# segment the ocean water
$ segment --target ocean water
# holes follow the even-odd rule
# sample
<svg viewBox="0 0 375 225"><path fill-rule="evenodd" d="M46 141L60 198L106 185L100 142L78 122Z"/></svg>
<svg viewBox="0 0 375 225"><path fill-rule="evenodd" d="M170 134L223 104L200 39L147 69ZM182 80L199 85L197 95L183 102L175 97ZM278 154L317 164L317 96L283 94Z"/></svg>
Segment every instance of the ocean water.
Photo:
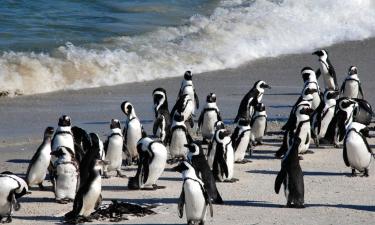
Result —
<svg viewBox="0 0 375 225"><path fill-rule="evenodd" d="M320 47L351 40L361 40L375 36L375 1L371 0L211 0L138 0L126 0L122 1L108 0L85 1L71 0L52 1L46 0L2 0L0 6L0 92L31 94L48 92L65 89L78 89L180 76L187 70L191 70L195 73L236 67L249 61L264 57L274 57L282 54L308 52Z"/></svg>

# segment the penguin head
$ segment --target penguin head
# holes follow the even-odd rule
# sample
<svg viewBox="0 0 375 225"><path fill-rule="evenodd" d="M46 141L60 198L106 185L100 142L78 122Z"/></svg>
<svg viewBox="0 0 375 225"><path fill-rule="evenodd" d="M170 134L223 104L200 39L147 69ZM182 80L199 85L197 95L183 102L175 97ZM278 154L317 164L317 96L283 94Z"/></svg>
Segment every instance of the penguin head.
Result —
<svg viewBox="0 0 375 225"><path fill-rule="evenodd" d="M225 125L224 125L223 121L216 121L214 125L215 129L215 130L224 129L225 129Z"/></svg>
<svg viewBox="0 0 375 225"><path fill-rule="evenodd" d="M178 165L172 168L172 170L177 172L182 173L184 171L189 170L188 162L186 161L182 161L182 162L178 164Z"/></svg>
<svg viewBox="0 0 375 225"><path fill-rule="evenodd" d="M339 100L339 109L344 110L342 111L346 111L348 109L353 109L357 106L357 102L351 99L347 98L344 98Z"/></svg>
<svg viewBox="0 0 375 225"><path fill-rule="evenodd" d="M162 88L156 88L153 92L153 97L154 107L156 111L165 103L167 103L167 99L166 90Z"/></svg>
<svg viewBox="0 0 375 225"><path fill-rule="evenodd" d="M191 162L193 156L197 156L203 154L203 152L201 146L201 145L196 142L193 142L189 144L185 144L184 147L188 148L189 152L188 153L188 158Z"/></svg>
<svg viewBox="0 0 375 225"><path fill-rule="evenodd" d="M250 125L250 121L244 118L240 118L238 121L238 126L249 126Z"/></svg>
<svg viewBox="0 0 375 225"><path fill-rule="evenodd" d="M254 85L253 88L254 90L254 88L260 91L261 92L265 91L263 90L267 88L267 89L271 89L271 85L270 87L266 82L262 80L258 80Z"/></svg>
<svg viewBox="0 0 375 225"><path fill-rule="evenodd" d="M328 53L327 50L323 49L321 50L319 50L312 53L313 55L317 55L319 57L323 58L324 57L328 57Z"/></svg>
<svg viewBox="0 0 375 225"><path fill-rule="evenodd" d="M209 103L213 103L216 102L216 94L212 93L210 93L207 97L206 101Z"/></svg>
<svg viewBox="0 0 375 225"><path fill-rule="evenodd" d="M263 103L260 103L256 104L256 105L254 109L255 111L260 112L265 111L265 105Z"/></svg>
<svg viewBox="0 0 375 225"><path fill-rule="evenodd" d="M174 121L179 122L183 122L184 120L184 115L181 114L177 112L174 114L173 120L174 118Z"/></svg>
<svg viewBox="0 0 375 225"><path fill-rule="evenodd" d="M62 115L59 119L58 124L58 126L64 127L71 126L71 119L70 117L66 115Z"/></svg>
<svg viewBox="0 0 375 225"><path fill-rule="evenodd" d="M306 115L310 116L314 111L312 108L308 107L301 107L303 108L299 109L299 113L302 115Z"/></svg>
<svg viewBox="0 0 375 225"><path fill-rule="evenodd" d="M95 163L93 169L94 171L98 171L101 176L103 172L105 168L105 166L106 166L110 164L110 161L107 160L95 159Z"/></svg>
<svg viewBox="0 0 375 225"><path fill-rule="evenodd" d="M223 139L231 134L230 131L229 131L226 129L222 129L217 132L217 137L219 140L223 140Z"/></svg>
<svg viewBox="0 0 375 225"><path fill-rule="evenodd" d="M311 101L313 100L313 96L312 94L318 91L316 90L318 89L305 88L302 93L302 99L305 101Z"/></svg>
<svg viewBox="0 0 375 225"><path fill-rule="evenodd" d="M53 136L54 132L54 127L47 127L44 132L44 138L51 138Z"/></svg>
<svg viewBox="0 0 375 225"><path fill-rule="evenodd" d="M185 72L184 75L184 79L187 80L192 80L192 75L193 77L191 70L190 72L189 70Z"/></svg>
<svg viewBox="0 0 375 225"><path fill-rule="evenodd" d="M125 115L129 117L129 116L133 114L133 106L130 102L126 101L124 101L121 105L121 109Z"/></svg>
<svg viewBox="0 0 375 225"><path fill-rule="evenodd" d="M311 67L305 67L301 70L301 74L304 82L308 81L309 79L310 81L311 76L315 76L315 80L316 78L316 77L315 73Z"/></svg>
<svg viewBox="0 0 375 225"><path fill-rule="evenodd" d="M116 128L121 129L121 125L119 120L117 119L113 119L111 120L110 129L115 129Z"/></svg>
<svg viewBox="0 0 375 225"><path fill-rule="evenodd" d="M353 66L350 66L348 70L348 74L349 76L353 75L358 74L358 72L357 67Z"/></svg>
<svg viewBox="0 0 375 225"><path fill-rule="evenodd" d="M326 102L327 101L331 99L336 99L339 95L339 91L331 90L327 89L324 94L324 98Z"/></svg>
<svg viewBox="0 0 375 225"><path fill-rule="evenodd" d="M19 177L14 175L14 176L18 182L20 186L15 190L14 195L16 199L18 199L23 196L27 194L31 194L28 189L28 185L24 179L20 178Z"/></svg>

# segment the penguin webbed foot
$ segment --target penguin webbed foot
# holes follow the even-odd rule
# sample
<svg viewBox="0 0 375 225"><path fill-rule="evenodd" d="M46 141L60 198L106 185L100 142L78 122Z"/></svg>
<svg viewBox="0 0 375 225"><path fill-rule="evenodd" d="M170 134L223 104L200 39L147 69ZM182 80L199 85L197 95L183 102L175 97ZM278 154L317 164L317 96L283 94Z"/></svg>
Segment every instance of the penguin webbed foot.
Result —
<svg viewBox="0 0 375 225"><path fill-rule="evenodd" d="M128 177L124 174L122 174L120 170L117 170L117 174L116 177L124 178Z"/></svg>
<svg viewBox="0 0 375 225"><path fill-rule="evenodd" d="M45 191L46 189L42 183L41 183L39 184L38 185L40 191Z"/></svg>
<svg viewBox="0 0 375 225"><path fill-rule="evenodd" d="M316 153L312 150L309 149L302 154L312 154Z"/></svg>
<svg viewBox="0 0 375 225"><path fill-rule="evenodd" d="M339 143L334 143L334 148L340 148L340 147Z"/></svg>
<svg viewBox="0 0 375 225"><path fill-rule="evenodd" d="M242 164L251 163L252 161L248 159L242 159L244 160L236 161L235 162L235 163L240 164Z"/></svg>
<svg viewBox="0 0 375 225"><path fill-rule="evenodd" d="M369 177L369 173L368 169L365 169L365 170L362 176L360 177Z"/></svg>
<svg viewBox="0 0 375 225"><path fill-rule="evenodd" d="M350 176L351 177L356 177L357 175L354 168L353 170L352 168L352 172Z"/></svg>
<svg viewBox="0 0 375 225"><path fill-rule="evenodd" d="M156 184L153 184L152 186L154 190L160 189L164 189L167 187L165 186L160 186Z"/></svg>
<svg viewBox="0 0 375 225"><path fill-rule="evenodd" d="M233 178L229 180L225 180L222 182L229 183L234 183L240 180L236 178Z"/></svg>
<svg viewBox="0 0 375 225"><path fill-rule="evenodd" d="M7 220L2 221L2 223L11 223L12 221L12 216L10 215L8 215L6 219Z"/></svg>

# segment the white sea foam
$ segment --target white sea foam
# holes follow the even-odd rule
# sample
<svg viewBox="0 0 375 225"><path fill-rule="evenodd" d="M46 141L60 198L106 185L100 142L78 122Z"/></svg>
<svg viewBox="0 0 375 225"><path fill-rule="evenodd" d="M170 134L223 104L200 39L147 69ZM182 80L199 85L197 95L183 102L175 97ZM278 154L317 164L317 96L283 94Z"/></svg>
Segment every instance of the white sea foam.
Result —
<svg viewBox="0 0 375 225"><path fill-rule="evenodd" d="M168 77L181 76L185 70L189 69L196 73L227 68L232 68L252 60L259 58L291 53L308 52L316 48L350 40L360 40L375 36L375 1L369 0L302 0L268 1L264 0L240 1L227 0L220 3L219 7L215 9L211 16L207 17L196 15L192 17L187 25L176 27L164 27L152 32L136 36L113 37L91 48L75 46L69 43L48 54L38 54L23 52L7 52L0 56L0 90L7 90L11 92L19 89L25 94L41 93L64 89L75 89L149 80Z"/></svg>

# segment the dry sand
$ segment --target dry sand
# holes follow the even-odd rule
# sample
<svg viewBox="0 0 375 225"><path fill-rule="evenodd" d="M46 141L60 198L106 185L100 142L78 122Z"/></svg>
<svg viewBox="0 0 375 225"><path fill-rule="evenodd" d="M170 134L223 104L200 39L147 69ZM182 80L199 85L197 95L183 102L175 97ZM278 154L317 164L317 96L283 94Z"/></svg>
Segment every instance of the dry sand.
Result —
<svg viewBox="0 0 375 225"><path fill-rule="evenodd" d="M207 224L373 224L375 220L375 168L371 168L369 178L349 177L350 169L345 166L342 157L342 149L321 148L317 149L311 145L316 154L306 155L301 165L304 172L306 209L291 209L281 208L286 202L283 194L276 195L272 189L276 175L280 168L280 161L272 156L280 144L281 137L278 132L281 123L287 118L291 106L297 98L302 87L302 80L299 74L301 68L305 66L318 67L317 58L309 53L294 55L287 55L275 58L268 58L252 62L239 68L201 74L193 77L202 105L208 92L215 92L218 97L218 105L226 122L230 122L234 117L242 97L252 86L257 79L265 79L272 87L264 97L269 117L272 121L272 132L266 137L265 144L257 147L251 163L235 166L235 177L240 179L237 183L218 183L218 187L226 204L221 206L214 205L214 218L208 218ZM120 107L121 101L130 100L135 106L136 111L144 124L147 132L151 133L151 126L153 117L151 92L155 87L164 87L168 93L170 108L172 108L179 86L181 77L156 81L73 91L65 91L39 95L0 99L0 146L1 158L0 163L1 171L10 170L21 176L25 174L29 160L40 143L44 127L51 125L56 126L58 117L64 113L72 116L73 124L82 127L90 132L98 132L103 139L109 130L109 121L113 118L124 119ZM178 218L176 200L181 190L181 175L166 169L158 184L165 185L166 189L154 191L130 191L126 189L127 178L113 178L103 181L103 200L117 199L133 202L159 204L156 210L159 214L140 218L133 218L118 224L184 224L187 220ZM345 78L348 67L355 64L358 68L366 98L373 106L375 101L373 89L375 82L373 78L375 39L358 42L351 42L328 47L331 60L336 70L339 82ZM52 224L61 223L62 216L71 209L72 205L61 205L53 202L53 192L33 190L32 194L23 198L21 210L15 213L13 224ZM134 167L125 169L125 174L132 177L135 173ZM370 139L369 143L373 146L375 141Z"/></svg>

